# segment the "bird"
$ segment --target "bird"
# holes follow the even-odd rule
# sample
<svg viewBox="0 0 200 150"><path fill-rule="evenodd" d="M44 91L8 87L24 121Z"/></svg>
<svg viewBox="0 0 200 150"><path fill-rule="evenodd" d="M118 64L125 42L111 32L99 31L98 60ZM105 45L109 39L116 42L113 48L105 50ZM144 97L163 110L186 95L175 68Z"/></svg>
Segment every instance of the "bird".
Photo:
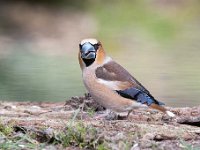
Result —
<svg viewBox="0 0 200 150"><path fill-rule="evenodd" d="M82 73L83 82L85 86L89 93L95 101L107 109L117 112L127 112L127 119L131 112L138 108L152 108L160 111L166 114L171 117L175 117L175 114L165 108L163 103L155 99L148 90L125 69L121 65L114 61L111 57L107 56L101 42L96 39L92 38L88 38L82 40L79 44L79 48L78 57L80 66Z"/></svg>

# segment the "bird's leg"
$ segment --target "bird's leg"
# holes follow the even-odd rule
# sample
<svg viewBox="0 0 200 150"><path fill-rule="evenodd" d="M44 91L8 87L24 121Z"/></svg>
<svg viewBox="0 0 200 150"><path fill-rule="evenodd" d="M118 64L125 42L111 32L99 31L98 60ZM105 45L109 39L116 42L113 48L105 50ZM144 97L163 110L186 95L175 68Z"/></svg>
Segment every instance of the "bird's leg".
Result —
<svg viewBox="0 0 200 150"><path fill-rule="evenodd" d="M97 115L99 116L95 116L95 119L100 120L98 119L106 118L109 114L111 112L110 109L106 109L106 111L100 112L102 113Z"/></svg>
<svg viewBox="0 0 200 150"><path fill-rule="evenodd" d="M111 111L106 115L108 116L105 116L105 119L108 120L117 120L119 115L115 112Z"/></svg>
<svg viewBox="0 0 200 150"><path fill-rule="evenodd" d="M110 111L112 110L106 109L105 113L99 115L94 118L96 119L100 119L105 118L107 120L124 120L128 118L130 114L133 110L128 111L128 114L124 116L125 115L121 115L115 112Z"/></svg>
<svg viewBox="0 0 200 150"><path fill-rule="evenodd" d="M117 116L118 120L124 120L128 119L128 118L130 114L133 110L129 110L127 115L124 116L123 114L123 116L119 115Z"/></svg>
<svg viewBox="0 0 200 150"><path fill-rule="evenodd" d="M128 118L130 114L133 110L129 110L131 111L128 111L128 113L126 117L128 120Z"/></svg>

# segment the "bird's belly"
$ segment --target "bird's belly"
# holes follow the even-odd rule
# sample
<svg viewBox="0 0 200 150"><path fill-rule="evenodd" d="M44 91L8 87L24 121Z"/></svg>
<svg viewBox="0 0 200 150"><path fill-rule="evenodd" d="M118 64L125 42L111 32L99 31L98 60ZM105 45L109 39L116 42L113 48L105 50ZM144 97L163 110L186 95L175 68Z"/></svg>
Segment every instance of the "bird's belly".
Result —
<svg viewBox="0 0 200 150"><path fill-rule="evenodd" d="M107 97L104 95L99 94L98 97L95 93L94 95L92 92L90 93L94 100L98 102L99 104L108 109L115 110L113 111L120 112L125 112L130 110L128 109L127 109L129 105L127 102L127 104L121 101L121 103L119 100L113 99L113 100L109 97Z"/></svg>
<svg viewBox="0 0 200 150"><path fill-rule="evenodd" d="M118 112L123 112L128 111L133 109L135 102L129 99L124 98L119 95L114 91L100 83L96 82L96 79L94 82L90 77L90 80L85 80L84 82L85 86L92 97L95 101L96 101L101 105L108 109L111 109Z"/></svg>

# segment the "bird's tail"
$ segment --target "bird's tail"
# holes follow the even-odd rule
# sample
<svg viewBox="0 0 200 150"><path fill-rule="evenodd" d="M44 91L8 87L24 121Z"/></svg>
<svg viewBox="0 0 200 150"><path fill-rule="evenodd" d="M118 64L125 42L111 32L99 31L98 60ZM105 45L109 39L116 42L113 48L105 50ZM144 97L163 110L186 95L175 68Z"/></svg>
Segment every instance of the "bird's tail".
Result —
<svg viewBox="0 0 200 150"><path fill-rule="evenodd" d="M153 103L153 104L150 105L151 108L156 109L162 111L162 112L167 114L167 115L171 117L175 117L175 114L172 112L168 110L164 107Z"/></svg>

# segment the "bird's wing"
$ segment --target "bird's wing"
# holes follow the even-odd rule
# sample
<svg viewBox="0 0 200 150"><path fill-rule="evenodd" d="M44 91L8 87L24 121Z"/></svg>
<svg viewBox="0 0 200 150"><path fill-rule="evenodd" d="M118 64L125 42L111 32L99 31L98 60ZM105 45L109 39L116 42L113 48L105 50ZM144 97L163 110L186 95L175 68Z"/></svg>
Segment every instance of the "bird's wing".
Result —
<svg viewBox="0 0 200 150"><path fill-rule="evenodd" d="M146 88L139 82L127 71L120 65L113 61L110 61L102 66L98 67L95 72L97 79L102 83L106 85L123 97L130 99L135 100L141 103L146 103L147 105L151 105L152 103L160 105L164 104L160 102L154 99L154 98Z"/></svg>
<svg viewBox="0 0 200 150"><path fill-rule="evenodd" d="M127 71L120 65L113 61L110 61L102 66L98 67L95 72L96 74L97 79L99 79L109 82L117 82L115 83L119 85L122 84L127 84L126 88L125 86L124 89L126 89L132 87L133 87L142 91L148 94L149 94L149 91L139 82ZM123 90L123 87L122 89L120 90Z"/></svg>

